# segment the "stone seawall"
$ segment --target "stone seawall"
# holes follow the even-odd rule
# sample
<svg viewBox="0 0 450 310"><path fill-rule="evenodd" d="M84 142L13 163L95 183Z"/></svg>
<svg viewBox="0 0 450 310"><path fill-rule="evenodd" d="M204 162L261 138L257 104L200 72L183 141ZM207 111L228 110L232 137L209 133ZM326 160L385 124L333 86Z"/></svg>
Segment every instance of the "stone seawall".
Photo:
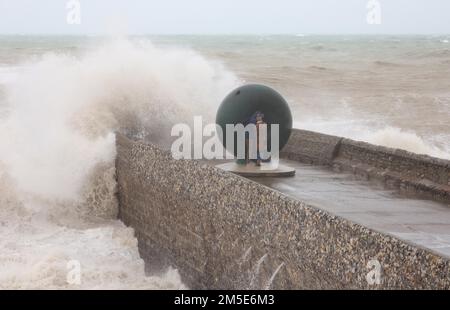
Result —
<svg viewBox="0 0 450 310"><path fill-rule="evenodd" d="M401 289L450 289L450 261L431 252L408 244L390 236L384 235L291 198L264 186L205 164L194 161L173 160L169 153L161 150L154 146L132 141L121 135L117 135L117 176L119 188L120 218L128 225L134 228L139 242L139 248L150 272L169 266L177 267L189 288L230 289L370 289ZM381 284L370 285L365 278L374 267L368 263L375 259L381 264ZM326 139L335 139L328 136L315 144L319 155L322 147L328 152L324 159L336 157L335 150L326 146Z"/></svg>
<svg viewBox="0 0 450 310"><path fill-rule="evenodd" d="M402 150L372 145L368 143L302 130L294 129L289 142L281 154L284 157L302 162L332 166L335 170L351 172L367 179L375 179L382 182L387 186L441 201L450 203L450 161L412 153Z"/></svg>
<svg viewBox="0 0 450 310"><path fill-rule="evenodd" d="M281 154L281 156L294 160L306 163L322 165L331 165L336 156L343 138L335 136L327 135L309 131L294 129L288 142Z"/></svg>

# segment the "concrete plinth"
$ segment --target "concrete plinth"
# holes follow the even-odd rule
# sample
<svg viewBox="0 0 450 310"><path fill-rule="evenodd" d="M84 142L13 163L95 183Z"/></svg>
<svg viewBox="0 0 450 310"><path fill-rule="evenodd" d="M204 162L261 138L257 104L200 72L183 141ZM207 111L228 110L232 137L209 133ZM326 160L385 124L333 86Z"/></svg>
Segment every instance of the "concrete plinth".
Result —
<svg viewBox="0 0 450 310"><path fill-rule="evenodd" d="M257 166L253 161L246 165L238 164L235 162L231 162L229 163L222 164L215 166L221 169L241 176L248 177L291 177L295 175L295 169L285 165L280 164L276 167L272 167L272 164L268 163L262 163L261 166Z"/></svg>

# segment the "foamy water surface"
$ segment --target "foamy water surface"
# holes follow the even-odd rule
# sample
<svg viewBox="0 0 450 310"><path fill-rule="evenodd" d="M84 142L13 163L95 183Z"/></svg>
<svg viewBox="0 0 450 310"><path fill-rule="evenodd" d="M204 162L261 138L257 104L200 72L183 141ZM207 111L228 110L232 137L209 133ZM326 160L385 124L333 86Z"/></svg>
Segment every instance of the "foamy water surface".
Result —
<svg viewBox="0 0 450 310"><path fill-rule="evenodd" d="M209 61L192 50L176 48L159 48L146 41L130 42L126 40L116 40L79 53L47 52L23 62L2 69L2 102L0 106L0 246L0 288L143 289L185 289L176 270L161 270L159 274L145 275L143 261L139 256L136 239L132 230L117 220L116 186L114 161L115 157L115 131L132 128L143 136L162 143L166 137L164 129L194 115L206 115L212 102L217 102L237 83L236 77L217 62ZM73 283L73 269L78 263L81 274L80 282Z"/></svg>

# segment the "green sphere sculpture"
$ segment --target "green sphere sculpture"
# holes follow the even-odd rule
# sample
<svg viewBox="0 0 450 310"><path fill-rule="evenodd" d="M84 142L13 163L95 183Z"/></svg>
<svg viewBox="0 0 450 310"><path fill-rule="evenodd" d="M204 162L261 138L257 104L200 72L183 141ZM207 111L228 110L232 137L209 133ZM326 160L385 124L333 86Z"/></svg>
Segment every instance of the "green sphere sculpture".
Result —
<svg viewBox="0 0 450 310"><path fill-rule="evenodd" d="M288 103L278 92L271 88L263 85L255 84L250 84L238 88L232 91L222 102L218 110L216 118L216 124L222 128L222 137L218 136L228 151L232 150L231 146L226 146L226 125L231 124L235 125L240 124L246 125L251 117L257 112L261 112L264 116L264 122L267 123L268 131L268 149L273 152L271 149L270 136L271 138L270 129L272 124L279 124L279 152L285 146L289 139L292 128L292 115ZM237 156L237 140L235 135L234 144L234 155Z"/></svg>

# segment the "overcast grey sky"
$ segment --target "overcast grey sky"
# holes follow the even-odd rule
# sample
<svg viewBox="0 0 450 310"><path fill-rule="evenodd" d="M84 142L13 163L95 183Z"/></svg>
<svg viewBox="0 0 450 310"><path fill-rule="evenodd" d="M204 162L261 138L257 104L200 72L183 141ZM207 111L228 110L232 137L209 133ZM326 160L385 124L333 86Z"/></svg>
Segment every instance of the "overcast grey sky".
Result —
<svg viewBox="0 0 450 310"><path fill-rule="evenodd" d="M310 34L358 34L362 33L403 34L450 33L450 0L377 0L381 5L381 25L369 25L366 18L368 11L366 7L368 0L187 0L79 0L81 7L81 24L69 25L66 20L67 14L66 4L70 0L0 0L0 34L100 34L121 32L121 34L287 34L301 33Z"/></svg>

